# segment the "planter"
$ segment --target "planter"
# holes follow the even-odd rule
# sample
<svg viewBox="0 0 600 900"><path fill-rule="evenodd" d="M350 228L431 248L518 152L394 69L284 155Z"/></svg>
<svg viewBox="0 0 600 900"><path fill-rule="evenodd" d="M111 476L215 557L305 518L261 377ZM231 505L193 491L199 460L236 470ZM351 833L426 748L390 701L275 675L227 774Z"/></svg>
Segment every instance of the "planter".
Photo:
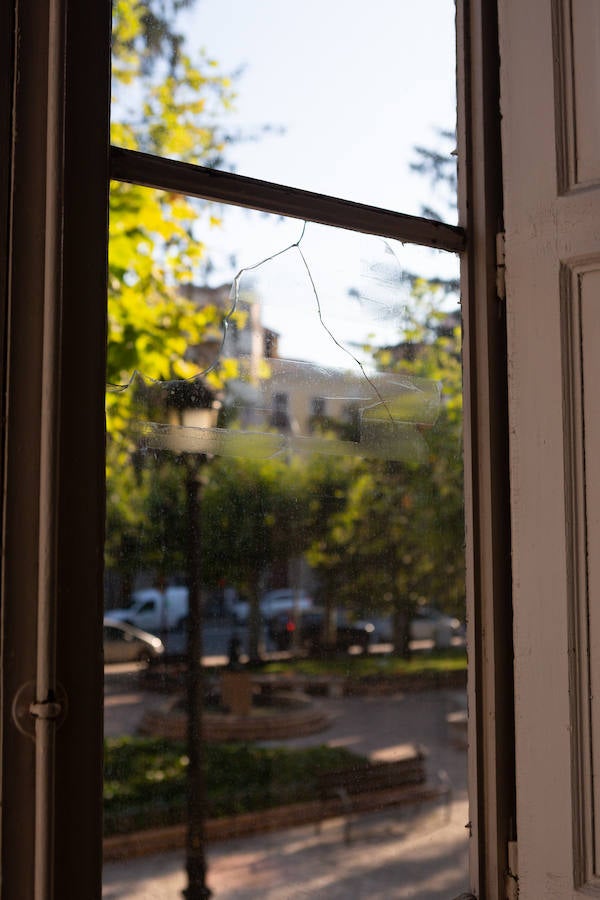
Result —
<svg viewBox="0 0 600 900"><path fill-rule="evenodd" d="M203 739L209 742L275 740L305 736L324 730L332 719L315 701L303 694L281 693L254 698L255 703L250 714L243 715L226 712L205 710L203 714ZM187 716L181 700L177 698L158 710L145 712L139 730L140 734L165 737L185 741Z"/></svg>

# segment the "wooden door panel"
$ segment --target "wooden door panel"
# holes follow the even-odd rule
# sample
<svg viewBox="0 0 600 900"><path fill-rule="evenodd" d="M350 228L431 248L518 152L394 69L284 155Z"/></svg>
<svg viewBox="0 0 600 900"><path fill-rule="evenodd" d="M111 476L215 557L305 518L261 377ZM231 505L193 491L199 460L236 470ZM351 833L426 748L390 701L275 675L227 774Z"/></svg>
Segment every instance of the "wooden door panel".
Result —
<svg viewBox="0 0 600 900"><path fill-rule="evenodd" d="M505 210L515 665L515 704L520 898L574 898L582 887L600 893L600 725L600 469L600 272L600 5L594 0L529 0L520 4L504 0L500 4L501 94Z"/></svg>
<svg viewBox="0 0 600 900"><path fill-rule="evenodd" d="M556 50L556 78L558 113L558 143L559 188L562 193L581 187L598 184L600 180L600 118L597 113L600 101L600 5L589 0L554 0L554 38Z"/></svg>
<svg viewBox="0 0 600 900"><path fill-rule="evenodd" d="M600 483L597 474L600 457L600 403L597 389L600 373L600 257L563 266L561 286L562 299L565 448L565 487L567 502L566 534L567 560L567 606L570 630L571 762L573 798L574 885L597 885L597 874L600 870L600 753L600 608L591 599L600 597Z"/></svg>

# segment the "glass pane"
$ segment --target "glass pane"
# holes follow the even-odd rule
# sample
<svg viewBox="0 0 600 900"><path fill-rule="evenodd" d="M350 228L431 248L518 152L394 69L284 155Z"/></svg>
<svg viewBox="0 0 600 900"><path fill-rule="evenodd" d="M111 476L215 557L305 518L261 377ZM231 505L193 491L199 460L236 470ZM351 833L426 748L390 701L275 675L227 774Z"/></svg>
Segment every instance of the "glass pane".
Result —
<svg viewBox="0 0 600 900"><path fill-rule="evenodd" d="M176 3L166 4L167 13L158 14L158 3L123 0L114 6L113 143L230 170L249 176L413 214L432 213L448 221L456 220L455 201L455 5L453 0L423 0L419 3L377 0L368 4L336 0L325 4L312 0L300 4L270 0L204 0L175 15ZM423 166L430 187L410 168Z"/></svg>
<svg viewBox="0 0 600 900"><path fill-rule="evenodd" d="M185 823L198 838L209 887L220 897L451 897L467 887L466 681L461 426L460 316L455 257L342 230L237 209L218 226L219 208L129 186L114 185L111 200L110 314L107 466L108 496L106 622L137 627L120 658L106 666L106 897L176 897L186 885ZM198 800L197 815L189 819L186 796ZM154 839L150 857L132 859Z"/></svg>

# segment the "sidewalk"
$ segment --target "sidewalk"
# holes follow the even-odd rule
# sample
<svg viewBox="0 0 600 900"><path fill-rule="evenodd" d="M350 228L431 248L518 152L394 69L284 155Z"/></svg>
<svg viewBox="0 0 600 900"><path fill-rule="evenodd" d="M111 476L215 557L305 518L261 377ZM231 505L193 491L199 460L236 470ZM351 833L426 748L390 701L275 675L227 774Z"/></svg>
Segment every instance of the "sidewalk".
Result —
<svg viewBox="0 0 600 900"><path fill-rule="evenodd" d="M467 803L463 800L453 803L451 822L446 822L443 807L420 816L392 813L362 817L355 827L353 842L347 847L343 842L341 822L337 820L326 823L319 835L311 825L281 833L226 842L208 847L208 883L217 898L224 900L299 900L306 897L327 900L392 900L399 898L426 900L449 900L467 889L467 845L464 825L467 820ZM177 900L186 884L184 854L179 852L105 866L103 900Z"/></svg>

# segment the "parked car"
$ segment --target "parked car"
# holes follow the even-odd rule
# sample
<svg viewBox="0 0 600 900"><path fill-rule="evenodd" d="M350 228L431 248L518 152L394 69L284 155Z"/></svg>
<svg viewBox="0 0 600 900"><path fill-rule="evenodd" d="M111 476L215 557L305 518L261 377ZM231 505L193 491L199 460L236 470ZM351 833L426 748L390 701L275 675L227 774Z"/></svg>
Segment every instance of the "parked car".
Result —
<svg viewBox="0 0 600 900"><path fill-rule="evenodd" d="M410 640L431 640L437 648L443 648L451 645L452 638L464 634L464 626L458 618L449 616L431 605L424 605L417 608L414 617L410 620ZM391 616L381 618L372 619L375 627L375 639L382 642L392 641L393 632Z"/></svg>
<svg viewBox="0 0 600 900"><path fill-rule="evenodd" d="M157 659L164 654L165 650L163 643L159 638L132 625L105 617L103 624L104 663L118 663L142 661L147 662Z"/></svg>
<svg viewBox="0 0 600 900"><path fill-rule="evenodd" d="M461 633L461 623L458 618L450 616L431 606L418 607L413 618L410 623L410 636L412 640L433 640L435 646L440 648L450 646L452 638Z"/></svg>
<svg viewBox="0 0 600 900"><path fill-rule="evenodd" d="M289 613L293 611L307 611L313 608L314 602L312 598L302 591L297 591L291 588L282 588L269 591L262 595L259 602L261 618L268 622L275 616L281 613ZM242 625L247 623L250 611L250 603L245 600L241 600L233 605L233 612L237 623Z"/></svg>
<svg viewBox="0 0 600 900"><path fill-rule="evenodd" d="M298 631L297 642L298 646L309 651L318 651L322 646L322 636L325 611L320 608L314 608L296 613L279 613L270 620L268 627L268 633L279 650L289 649L292 644L295 632ZM350 622L340 610L337 615L335 649L347 651L350 647L357 646L366 652L374 632L374 626L367 622Z"/></svg>

